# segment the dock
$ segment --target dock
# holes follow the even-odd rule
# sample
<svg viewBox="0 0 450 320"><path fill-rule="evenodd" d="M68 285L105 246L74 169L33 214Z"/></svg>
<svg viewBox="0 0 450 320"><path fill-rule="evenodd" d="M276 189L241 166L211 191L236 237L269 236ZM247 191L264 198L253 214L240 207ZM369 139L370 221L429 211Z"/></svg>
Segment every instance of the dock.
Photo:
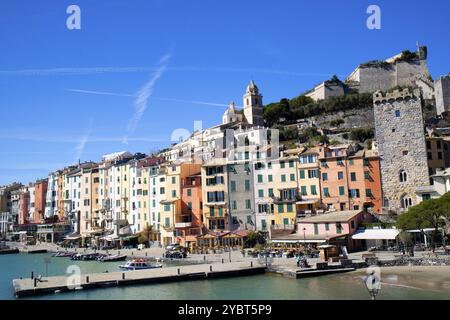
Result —
<svg viewBox="0 0 450 320"><path fill-rule="evenodd" d="M357 269L354 267L334 267L323 269L312 268L308 268L300 269L296 268L278 267L274 268L272 267L267 271L270 272L280 274L284 277L296 279L320 276L338 273L341 273L354 271Z"/></svg>
<svg viewBox="0 0 450 320"><path fill-rule="evenodd" d="M22 249L21 248L20 253L35 254L48 253L48 250L46 249Z"/></svg>
<svg viewBox="0 0 450 320"><path fill-rule="evenodd" d="M0 251L0 255L9 254L14 254L19 253L19 249L15 248L9 248L7 249L1 249Z"/></svg>
<svg viewBox="0 0 450 320"><path fill-rule="evenodd" d="M44 277L37 279L14 279L12 283L14 291L16 297L21 297L50 294L78 290L135 285L170 282L213 279L220 278L246 276L266 273L264 267L250 261L244 262L221 263L173 267L132 271L124 271L105 273L85 274L78 277L72 275L62 276Z"/></svg>

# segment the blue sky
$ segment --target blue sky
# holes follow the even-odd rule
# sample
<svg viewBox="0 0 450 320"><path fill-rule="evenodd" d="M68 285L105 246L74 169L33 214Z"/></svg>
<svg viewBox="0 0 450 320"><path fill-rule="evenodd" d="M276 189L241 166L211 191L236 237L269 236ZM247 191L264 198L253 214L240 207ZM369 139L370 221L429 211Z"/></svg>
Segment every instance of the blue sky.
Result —
<svg viewBox="0 0 450 320"><path fill-rule="evenodd" d="M52 0L29 1L16 0L0 3L0 38L2 45L0 52L0 184L16 181L27 182L46 176L49 171L75 162L78 157L84 160L99 160L102 154L125 150L133 152L150 152L169 145L172 131L178 128L193 129L194 120L202 120L205 127L217 124L228 103L233 100L240 106L245 87L253 78L264 95L264 102L277 101L284 97L293 97L335 74L344 79L360 62L386 58L405 49L415 50L416 41L429 46L429 69L434 77L450 72L450 44L448 40L450 1L438 0L432 2L390 1L289 1L135 0L124 1ZM367 8L371 3L381 6L382 30L366 29ZM67 8L71 3L81 7L81 30L66 29Z"/></svg>

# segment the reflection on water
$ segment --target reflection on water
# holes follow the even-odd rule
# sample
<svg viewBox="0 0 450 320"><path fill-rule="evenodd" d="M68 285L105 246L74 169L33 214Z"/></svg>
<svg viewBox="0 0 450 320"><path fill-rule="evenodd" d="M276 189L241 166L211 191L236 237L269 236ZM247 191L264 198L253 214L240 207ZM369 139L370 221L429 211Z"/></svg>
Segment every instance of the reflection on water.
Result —
<svg viewBox="0 0 450 320"><path fill-rule="evenodd" d="M294 280L276 275L261 275L235 278L148 285L102 289L64 293L35 297L34 299L191 299L197 300L206 299L249 299L253 300L276 299L369 299L368 293L363 281L363 276L359 274L340 274L327 276ZM32 255L26 254L15 254L17 255L0 256L0 299L13 299L12 288L12 279L22 277L29 277L32 271L37 274L45 275L46 270L45 259L51 255L47 254ZM383 284L378 299L450 299L450 292L440 292L429 290L418 290L402 284L403 279L388 274L384 281L391 282L398 282L397 286ZM93 261L75 261L80 266L82 273L103 272L107 270L111 272L118 271L117 267L121 262L102 263ZM51 258L51 262L48 266L48 275L61 275L65 274L67 267L75 263L68 258Z"/></svg>

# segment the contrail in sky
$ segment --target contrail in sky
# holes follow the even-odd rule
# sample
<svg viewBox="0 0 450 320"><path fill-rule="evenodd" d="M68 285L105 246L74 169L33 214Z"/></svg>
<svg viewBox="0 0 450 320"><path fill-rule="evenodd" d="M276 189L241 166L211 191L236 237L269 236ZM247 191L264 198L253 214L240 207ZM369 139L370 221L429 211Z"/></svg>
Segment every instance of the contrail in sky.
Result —
<svg viewBox="0 0 450 320"><path fill-rule="evenodd" d="M137 92L134 103L135 111L129 121L127 128L127 134L124 136L123 143L128 144L128 136L134 132L139 124L148 106L148 102L150 98L153 93L153 89L157 81L159 80L166 70L168 63L170 59L170 54L166 54L160 59L158 67L148 82Z"/></svg>
<svg viewBox="0 0 450 320"><path fill-rule="evenodd" d="M214 106L224 107L228 107L229 105L221 103L210 102L206 101L192 100L179 99L171 98L164 98L152 97L153 100L170 101L184 103L188 103L205 105ZM99 95L112 96L125 97L129 97L136 98L137 96L138 95L129 94L125 94L112 92L100 91L87 90L77 89L68 89L68 91L76 93L88 94ZM238 107L240 106L235 106Z"/></svg>

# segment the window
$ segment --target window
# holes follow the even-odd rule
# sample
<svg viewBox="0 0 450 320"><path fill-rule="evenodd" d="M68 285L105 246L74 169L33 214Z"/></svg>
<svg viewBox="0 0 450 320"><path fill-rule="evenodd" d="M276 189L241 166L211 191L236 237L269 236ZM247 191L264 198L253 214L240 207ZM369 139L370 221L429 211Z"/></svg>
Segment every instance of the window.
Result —
<svg viewBox="0 0 450 320"><path fill-rule="evenodd" d="M187 189L187 195L188 197L192 196L192 190L191 189Z"/></svg>
<svg viewBox="0 0 450 320"><path fill-rule="evenodd" d="M432 160L433 156L432 158L432 153L431 152L427 152L427 158L428 160Z"/></svg>
<svg viewBox="0 0 450 320"><path fill-rule="evenodd" d="M176 177L172 177L172 184L176 184Z"/></svg>
<svg viewBox="0 0 450 320"><path fill-rule="evenodd" d="M210 207L210 216L213 217L214 217L215 213L215 208L214 207Z"/></svg>
<svg viewBox="0 0 450 320"><path fill-rule="evenodd" d="M307 191L306 186L301 186L301 192L302 196L306 196L307 195Z"/></svg>
<svg viewBox="0 0 450 320"><path fill-rule="evenodd" d="M308 170L308 177L309 179L313 178L317 178L318 176L318 170L314 170L316 169L312 170Z"/></svg>
<svg viewBox="0 0 450 320"><path fill-rule="evenodd" d="M336 222L336 232L337 234L341 234L342 232L342 224L338 222L337 224Z"/></svg>
<svg viewBox="0 0 450 320"><path fill-rule="evenodd" d="M300 179L305 179L305 171L304 170L300 170L299 172L300 176Z"/></svg>
<svg viewBox="0 0 450 320"><path fill-rule="evenodd" d="M354 159L350 159L349 162L350 165L354 165Z"/></svg>
<svg viewBox="0 0 450 320"><path fill-rule="evenodd" d="M160 194L165 194L165 188L164 187L160 187Z"/></svg>
<svg viewBox="0 0 450 320"><path fill-rule="evenodd" d="M340 171L338 173L338 180L343 180L343 176L344 178L343 174L343 173L344 172Z"/></svg>
<svg viewBox="0 0 450 320"><path fill-rule="evenodd" d="M192 210L192 202L187 202L187 208L190 210Z"/></svg>
<svg viewBox="0 0 450 320"><path fill-rule="evenodd" d="M426 145L427 149L431 149L431 141L426 141Z"/></svg>
<svg viewBox="0 0 450 320"><path fill-rule="evenodd" d="M366 196L369 197L373 197L372 190L370 189L366 189Z"/></svg>
<svg viewBox="0 0 450 320"><path fill-rule="evenodd" d="M281 182L286 182L286 176L287 175L283 174L281 176Z"/></svg>
<svg viewBox="0 0 450 320"><path fill-rule="evenodd" d="M293 205L291 204L287 204L287 212L293 212Z"/></svg>
<svg viewBox="0 0 450 320"><path fill-rule="evenodd" d="M314 223L314 234L317 235L319 234L318 225L317 223Z"/></svg>
<svg viewBox="0 0 450 320"><path fill-rule="evenodd" d="M172 197L176 197L177 196L176 191L177 190L172 190Z"/></svg>
<svg viewBox="0 0 450 320"><path fill-rule="evenodd" d="M290 174L290 181L295 181L295 174Z"/></svg>
<svg viewBox="0 0 450 320"><path fill-rule="evenodd" d="M252 218L251 215L248 215L247 218L247 223L249 224L253 224Z"/></svg>
<svg viewBox="0 0 450 320"><path fill-rule="evenodd" d="M263 189L259 189L258 192L258 197L263 198L264 196L264 190Z"/></svg>
<svg viewBox="0 0 450 320"><path fill-rule="evenodd" d="M407 173L403 170L402 169L399 173L399 181L402 182L406 182L407 180Z"/></svg>
<svg viewBox="0 0 450 320"><path fill-rule="evenodd" d="M330 197L329 189L330 188L326 187L323 189L323 193L325 197Z"/></svg>
<svg viewBox="0 0 450 320"><path fill-rule="evenodd" d="M283 224L285 225L289 225L289 219L288 218L284 218L283 220Z"/></svg>
<svg viewBox="0 0 450 320"><path fill-rule="evenodd" d="M355 172L352 172L350 173L351 181L356 181L356 173Z"/></svg>
<svg viewBox="0 0 450 320"><path fill-rule="evenodd" d="M258 183L263 183L263 175L259 174L258 173L257 179Z"/></svg>
<svg viewBox="0 0 450 320"><path fill-rule="evenodd" d="M354 229L355 227L355 223L353 219L351 222L351 228Z"/></svg>
<svg viewBox="0 0 450 320"><path fill-rule="evenodd" d="M341 196L345 195L345 187L343 186L339 186L339 195Z"/></svg>
<svg viewBox="0 0 450 320"><path fill-rule="evenodd" d="M395 117L398 117L396 118L400 117L400 110L396 110L395 113Z"/></svg>
<svg viewBox="0 0 450 320"><path fill-rule="evenodd" d="M262 219L261 222L262 230L266 230L267 228L267 223L265 219Z"/></svg>
<svg viewBox="0 0 450 320"><path fill-rule="evenodd" d="M251 200L250 199L246 199L245 202L246 207L244 208L248 209L251 209Z"/></svg>
<svg viewBox="0 0 450 320"><path fill-rule="evenodd" d="M170 218L166 217L165 220L165 227L168 228L170 227Z"/></svg>
<svg viewBox="0 0 450 320"><path fill-rule="evenodd" d="M370 159L364 159L363 162L364 166L369 166L370 165L369 160Z"/></svg>
<svg viewBox="0 0 450 320"><path fill-rule="evenodd" d="M237 202L238 201L234 200L232 202L232 208L233 210L237 210Z"/></svg>
<svg viewBox="0 0 450 320"><path fill-rule="evenodd" d="M439 141L436 141L436 143L437 149L441 149L441 141L437 140Z"/></svg>
<svg viewBox="0 0 450 320"><path fill-rule="evenodd" d="M268 180L269 182L273 182L273 176L272 175L268 175Z"/></svg>
<svg viewBox="0 0 450 320"><path fill-rule="evenodd" d="M278 213L284 213L284 205L282 204L278 204Z"/></svg>
<svg viewBox="0 0 450 320"><path fill-rule="evenodd" d="M370 180L370 172L369 171L365 171L364 174L365 181L366 180Z"/></svg>
<svg viewBox="0 0 450 320"><path fill-rule="evenodd" d="M441 160L442 158L442 152L438 152L438 159Z"/></svg>
<svg viewBox="0 0 450 320"><path fill-rule="evenodd" d="M165 204L164 207L164 211L166 212L170 211L170 204Z"/></svg>
<svg viewBox="0 0 450 320"><path fill-rule="evenodd" d="M274 196L273 189L274 188L269 188L268 191L269 197L273 197Z"/></svg>
<svg viewBox="0 0 450 320"><path fill-rule="evenodd" d="M342 159L338 159L337 162L337 163L339 166L343 166L343 162Z"/></svg>
<svg viewBox="0 0 450 320"><path fill-rule="evenodd" d="M285 168L285 162L284 161L280 161L280 168L283 168L281 169Z"/></svg>
<svg viewBox="0 0 450 320"><path fill-rule="evenodd" d="M219 217L223 217L223 209L224 208L220 207L218 209L218 215Z"/></svg>
<svg viewBox="0 0 450 320"><path fill-rule="evenodd" d="M350 197L353 198L360 198L360 194L359 189L350 189Z"/></svg>
<svg viewBox="0 0 450 320"><path fill-rule="evenodd" d="M250 189L250 180L245 180L245 191L249 191Z"/></svg>
<svg viewBox="0 0 450 320"><path fill-rule="evenodd" d="M325 223L325 230L328 231L330 230L329 225L329 223Z"/></svg>
<svg viewBox="0 0 450 320"><path fill-rule="evenodd" d="M292 168L294 167L294 161L293 160L289 160L289 167Z"/></svg>
<svg viewBox="0 0 450 320"><path fill-rule="evenodd" d="M322 179L323 181L327 181L328 179L328 173L322 173Z"/></svg>
<svg viewBox="0 0 450 320"><path fill-rule="evenodd" d="M317 195L317 190L315 185L311 185L310 187L311 191L312 196L313 195Z"/></svg>
<svg viewBox="0 0 450 320"><path fill-rule="evenodd" d="M231 180L230 185L231 192L235 192L236 190L236 181L232 181Z"/></svg>

